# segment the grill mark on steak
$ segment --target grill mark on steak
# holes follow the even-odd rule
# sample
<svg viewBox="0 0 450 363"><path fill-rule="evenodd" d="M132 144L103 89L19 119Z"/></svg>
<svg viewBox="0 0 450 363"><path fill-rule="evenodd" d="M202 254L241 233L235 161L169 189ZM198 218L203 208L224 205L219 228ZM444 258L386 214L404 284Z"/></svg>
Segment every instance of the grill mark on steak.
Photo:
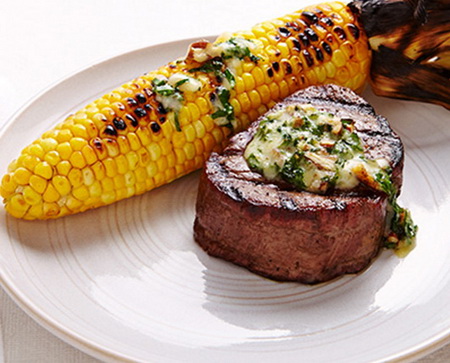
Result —
<svg viewBox="0 0 450 363"><path fill-rule="evenodd" d="M201 177L196 208L196 218L194 224L194 236L196 241L208 254L225 259L261 275L275 280L314 283L326 281L343 274L357 272L368 266L380 249L385 226L387 195L361 185L349 191L331 190L324 195L295 190L289 184L269 182L262 175L251 170L243 156L246 147L257 130L259 119L249 129L234 136L222 154L213 153L207 161ZM310 103L317 108L324 108L342 118L355 119L355 129L362 142L366 156L370 158L385 157L393 170L392 181L400 189L402 181L403 149L401 141L383 117L375 114L374 109L363 99L348 89L332 85L306 88L275 106L275 110L291 103Z"/></svg>

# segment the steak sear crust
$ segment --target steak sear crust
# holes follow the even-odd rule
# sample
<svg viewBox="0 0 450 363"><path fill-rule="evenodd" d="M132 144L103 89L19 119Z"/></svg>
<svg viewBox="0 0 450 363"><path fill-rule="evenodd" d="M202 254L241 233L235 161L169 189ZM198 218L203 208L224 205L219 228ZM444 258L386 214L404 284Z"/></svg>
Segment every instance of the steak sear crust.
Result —
<svg viewBox="0 0 450 363"><path fill-rule="evenodd" d="M380 250L386 226L386 209L388 201L386 194L369 188L361 184L351 190L332 190L323 195L297 190L286 184L268 181L260 174L250 169L243 155L246 148L257 130L261 117L251 125L249 129L234 136L222 154L213 153L206 163L201 176L198 193L194 226L194 237L198 244L210 255L232 262L260 275L279 281L295 281L309 284L323 282L344 274L355 273L367 267ZM333 85L308 88L289 97L273 108L277 109L289 104L311 104L315 107L333 113L341 118L353 119L356 132L361 139L366 157L372 159L383 158L387 160L392 169L392 179L399 191L402 183L403 147L400 139L390 127L385 118L376 114L371 106L351 90Z"/></svg>

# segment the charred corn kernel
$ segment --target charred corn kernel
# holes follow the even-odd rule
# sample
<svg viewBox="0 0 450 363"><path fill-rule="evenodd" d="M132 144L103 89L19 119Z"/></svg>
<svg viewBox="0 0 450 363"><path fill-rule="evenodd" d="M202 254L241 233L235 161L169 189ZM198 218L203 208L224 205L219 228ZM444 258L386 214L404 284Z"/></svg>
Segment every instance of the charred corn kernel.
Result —
<svg viewBox="0 0 450 363"><path fill-rule="evenodd" d="M133 80L99 98L66 119L23 150L17 161L11 163L0 185L0 194L5 198L6 208L12 215L29 219L52 218L104 205L151 189L199 168L212 151L221 151L231 133L241 130L283 98L301 88L314 84L335 83L361 89L367 77L370 64L370 52L365 34L349 8L343 4L334 2L306 8L274 20L260 23L251 30L220 36L215 43L198 42L191 45L186 57Z"/></svg>

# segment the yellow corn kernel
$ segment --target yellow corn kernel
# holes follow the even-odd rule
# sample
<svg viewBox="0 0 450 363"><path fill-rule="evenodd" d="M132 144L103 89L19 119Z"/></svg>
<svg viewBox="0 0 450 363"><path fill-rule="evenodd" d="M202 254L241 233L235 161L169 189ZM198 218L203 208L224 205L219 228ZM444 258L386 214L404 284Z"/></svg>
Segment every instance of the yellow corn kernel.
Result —
<svg viewBox="0 0 450 363"><path fill-rule="evenodd" d="M195 148L193 144L188 142L183 147L184 154L185 154L187 159L190 160L194 158L195 156Z"/></svg>
<svg viewBox="0 0 450 363"><path fill-rule="evenodd" d="M333 55L331 60L336 67L339 68L340 68L344 66L347 60L347 59L344 52L342 50L338 49L333 52Z"/></svg>
<svg viewBox="0 0 450 363"><path fill-rule="evenodd" d="M58 215L60 211L60 207L55 203L44 203L43 206L43 212L46 217L46 218L50 218L54 217Z"/></svg>
<svg viewBox="0 0 450 363"><path fill-rule="evenodd" d="M87 187L83 185L73 189L72 194L75 198L81 201L83 201L89 198L89 191Z"/></svg>
<svg viewBox="0 0 450 363"><path fill-rule="evenodd" d="M117 137L117 142L119 147L119 151L120 153L125 155L126 154L130 151L130 146L126 137L127 136L121 135Z"/></svg>
<svg viewBox="0 0 450 363"><path fill-rule="evenodd" d="M160 146L156 143L151 143L148 147L147 149L149 152L151 160L156 161L161 157L161 150Z"/></svg>
<svg viewBox="0 0 450 363"><path fill-rule="evenodd" d="M105 176L105 167L103 163L101 162L96 162L96 163L91 166L93 167L91 167L94 173L96 180L102 180Z"/></svg>
<svg viewBox="0 0 450 363"><path fill-rule="evenodd" d="M196 138L196 134L195 129L193 125L194 124L189 124L191 125L187 125L183 130L183 131L185 135L186 139L187 142L191 142Z"/></svg>
<svg viewBox="0 0 450 363"><path fill-rule="evenodd" d="M13 181L18 184L20 185L24 185L28 184L30 178L32 174L30 171L25 168L21 167L20 167L16 169L13 175Z"/></svg>
<svg viewBox="0 0 450 363"><path fill-rule="evenodd" d="M69 159L70 164L71 163L73 167L81 169L85 167L86 166L86 162L81 151L74 151Z"/></svg>
<svg viewBox="0 0 450 363"><path fill-rule="evenodd" d="M121 174L117 175L113 178L114 186L114 188L115 190L122 189L125 187L125 180L124 175L119 175Z"/></svg>
<svg viewBox="0 0 450 363"><path fill-rule="evenodd" d="M123 174L127 172L129 169L127 160L125 156L124 155L120 155L116 157L115 160L117 166L117 170L119 174Z"/></svg>
<svg viewBox="0 0 450 363"><path fill-rule="evenodd" d="M118 156L120 151L118 145L116 141L112 139L107 139L105 143L104 144L106 147L107 153L109 157L114 157Z"/></svg>
<svg viewBox="0 0 450 363"><path fill-rule="evenodd" d="M45 153L56 149L58 142L53 138L45 138L41 140L41 145Z"/></svg>
<svg viewBox="0 0 450 363"><path fill-rule="evenodd" d="M47 179L47 180L52 178L53 172L52 167L48 163L44 161L37 164L34 170L34 172L37 176L41 176L43 178Z"/></svg>
<svg viewBox="0 0 450 363"><path fill-rule="evenodd" d="M64 143L60 143L57 147L57 151L60 157L64 160L68 160L72 154L73 151L71 146L69 142L62 142Z"/></svg>
<svg viewBox="0 0 450 363"><path fill-rule="evenodd" d="M66 200L66 205L71 211L75 211L82 207L83 203L77 199L71 196L69 196Z"/></svg>
<svg viewBox="0 0 450 363"><path fill-rule="evenodd" d="M45 202L52 203L57 201L60 197L60 195L54 186L50 183L48 183L47 188L44 193L43 195L43 199Z"/></svg>
<svg viewBox="0 0 450 363"><path fill-rule="evenodd" d="M26 186L23 190L23 196L25 201L30 205L34 205L42 201L42 197L40 193L38 193L31 187L30 186Z"/></svg>
<svg viewBox="0 0 450 363"><path fill-rule="evenodd" d="M70 130L66 129L62 130L57 130L55 133L55 137L56 141L60 144L64 142L70 141L71 138L72 140L73 135Z"/></svg>
<svg viewBox="0 0 450 363"><path fill-rule="evenodd" d="M102 178L100 182L101 184L102 190L105 192L109 192L114 190L114 183L112 178L106 177L104 178Z"/></svg>
<svg viewBox="0 0 450 363"><path fill-rule="evenodd" d="M35 167L40 161L40 159L33 155L26 155L23 159L22 163L24 167L31 171L33 171Z"/></svg>
<svg viewBox="0 0 450 363"><path fill-rule="evenodd" d="M102 190L100 182L97 179L94 183L89 186L89 193L91 197L93 197L97 198L101 196Z"/></svg>
<svg viewBox="0 0 450 363"><path fill-rule="evenodd" d="M45 161L51 165L53 166L57 165L60 161L61 159L58 153L58 152L53 150L48 152L47 153L44 158L44 162Z"/></svg>
<svg viewBox="0 0 450 363"><path fill-rule="evenodd" d="M28 209L27 213L31 218L29 219L35 219L40 218L43 214L43 204L41 203L33 205Z"/></svg>
<svg viewBox="0 0 450 363"><path fill-rule="evenodd" d="M254 90L256 86L255 81L255 80L252 74L248 73L244 73L242 76L242 80L243 80L245 86L245 90L248 91Z"/></svg>
<svg viewBox="0 0 450 363"><path fill-rule="evenodd" d="M29 146L28 151L30 155L32 155L36 156L41 159L44 157L45 153L45 152L42 146L38 144L33 144Z"/></svg>
<svg viewBox="0 0 450 363"><path fill-rule="evenodd" d="M132 187L136 182L136 178L134 173L130 171L125 174L124 177L125 186L130 187Z"/></svg>
<svg viewBox="0 0 450 363"><path fill-rule="evenodd" d="M91 146L90 145L86 145L82 148L81 152L87 165L91 165L97 161L97 156L95 152Z"/></svg>
<svg viewBox="0 0 450 363"><path fill-rule="evenodd" d="M135 132L131 132L127 134L127 138L129 142L130 146L131 149L135 151L140 149L141 148L141 144L138 137Z"/></svg>
<svg viewBox="0 0 450 363"><path fill-rule="evenodd" d="M71 148L75 151L81 151L85 145L86 146L88 144L86 140L86 139L79 137L74 137L69 141Z"/></svg>
<svg viewBox="0 0 450 363"><path fill-rule="evenodd" d="M70 171L72 167L72 165L67 161L61 161L56 165L56 169L59 175L67 176Z"/></svg>
<svg viewBox="0 0 450 363"><path fill-rule="evenodd" d="M84 185L89 186L94 183L95 179L95 177L94 173L92 169L88 167L85 167L82 171L83 181Z"/></svg>
<svg viewBox="0 0 450 363"><path fill-rule="evenodd" d="M29 208L30 206L25 200L22 194L16 194L11 197L10 202L6 206L6 210L13 216L17 218L22 218L25 214Z"/></svg>
<svg viewBox="0 0 450 363"><path fill-rule="evenodd" d="M101 200L105 205L110 204L116 201L116 193L113 191L109 191L104 193L101 195Z"/></svg>
<svg viewBox="0 0 450 363"><path fill-rule="evenodd" d="M106 175L111 178L115 176L117 173L117 166L114 160L115 159L110 158L103 160L103 164L105 168Z"/></svg>
<svg viewBox="0 0 450 363"><path fill-rule="evenodd" d="M241 78L243 77L237 77L236 82L234 89L237 94L240 94L244 92L245 90L245 84L243 79Z"/></svg>
<svg viewBox="0 0 450 363"><path fill-rule="evenodd" d="M72 186L75 187L79 186L83 183L83 179L81 170L76 168L72 168L68 175L68 178Z"/></svg>
<svg viewBox="0 0 450 363"><path fill-rule="evenodd" d="M157 173L158 172L158 168L155 162L151 161L146 168L147 173L149 178L153 178Z"/></svg>
<svg viewBox="0 0 450 363"><path fill-rule="evenodd" d="M62 196L69 194L71 190L71 186L69 180L64 176L58 175L53 178L52 182L54 187L58 193Z"/></svg>
<svg viewBox="0 0 450 363"><path fill-rule="evenodd" d="M136 178L136 181L139 183L143 183L147 177L147 172L145 168L141 167L140 167L136 169L134 173Z"/></svg>
<svg viewBox="0 0 450 363"><path fill-rule="evenodd" d="M39 176L35 175L32 175L30 178L29 183L32 188L37 192L41 194L44 193L45 190L47 186L47 181L43 178Z"/></svg>

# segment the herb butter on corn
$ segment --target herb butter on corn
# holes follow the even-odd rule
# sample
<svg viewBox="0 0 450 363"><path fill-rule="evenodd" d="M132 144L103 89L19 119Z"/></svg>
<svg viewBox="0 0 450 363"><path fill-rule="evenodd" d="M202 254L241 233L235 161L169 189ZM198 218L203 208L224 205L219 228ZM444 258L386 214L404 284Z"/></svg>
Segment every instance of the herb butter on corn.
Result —
<svg viewBox="0 0 450 363"><path fill-rule="evenodd" d="M371 55L365 35L350 9L338 1L307 8L274 20L261 23L249 30L221 36L213 43L202 41L192 44L185 58L170 63L129 82L87 105L44 134L30 145L24 148L18 158L11 163L1 181L0 193L4 200L6 210L14 217L29 219L48 219L81 212L145 192L171 181L201 167L211 151L221 151L230 135L243 129L277 102L295 91L310 85L332 83L359 90L363 87L368 75Z"/></svg>

